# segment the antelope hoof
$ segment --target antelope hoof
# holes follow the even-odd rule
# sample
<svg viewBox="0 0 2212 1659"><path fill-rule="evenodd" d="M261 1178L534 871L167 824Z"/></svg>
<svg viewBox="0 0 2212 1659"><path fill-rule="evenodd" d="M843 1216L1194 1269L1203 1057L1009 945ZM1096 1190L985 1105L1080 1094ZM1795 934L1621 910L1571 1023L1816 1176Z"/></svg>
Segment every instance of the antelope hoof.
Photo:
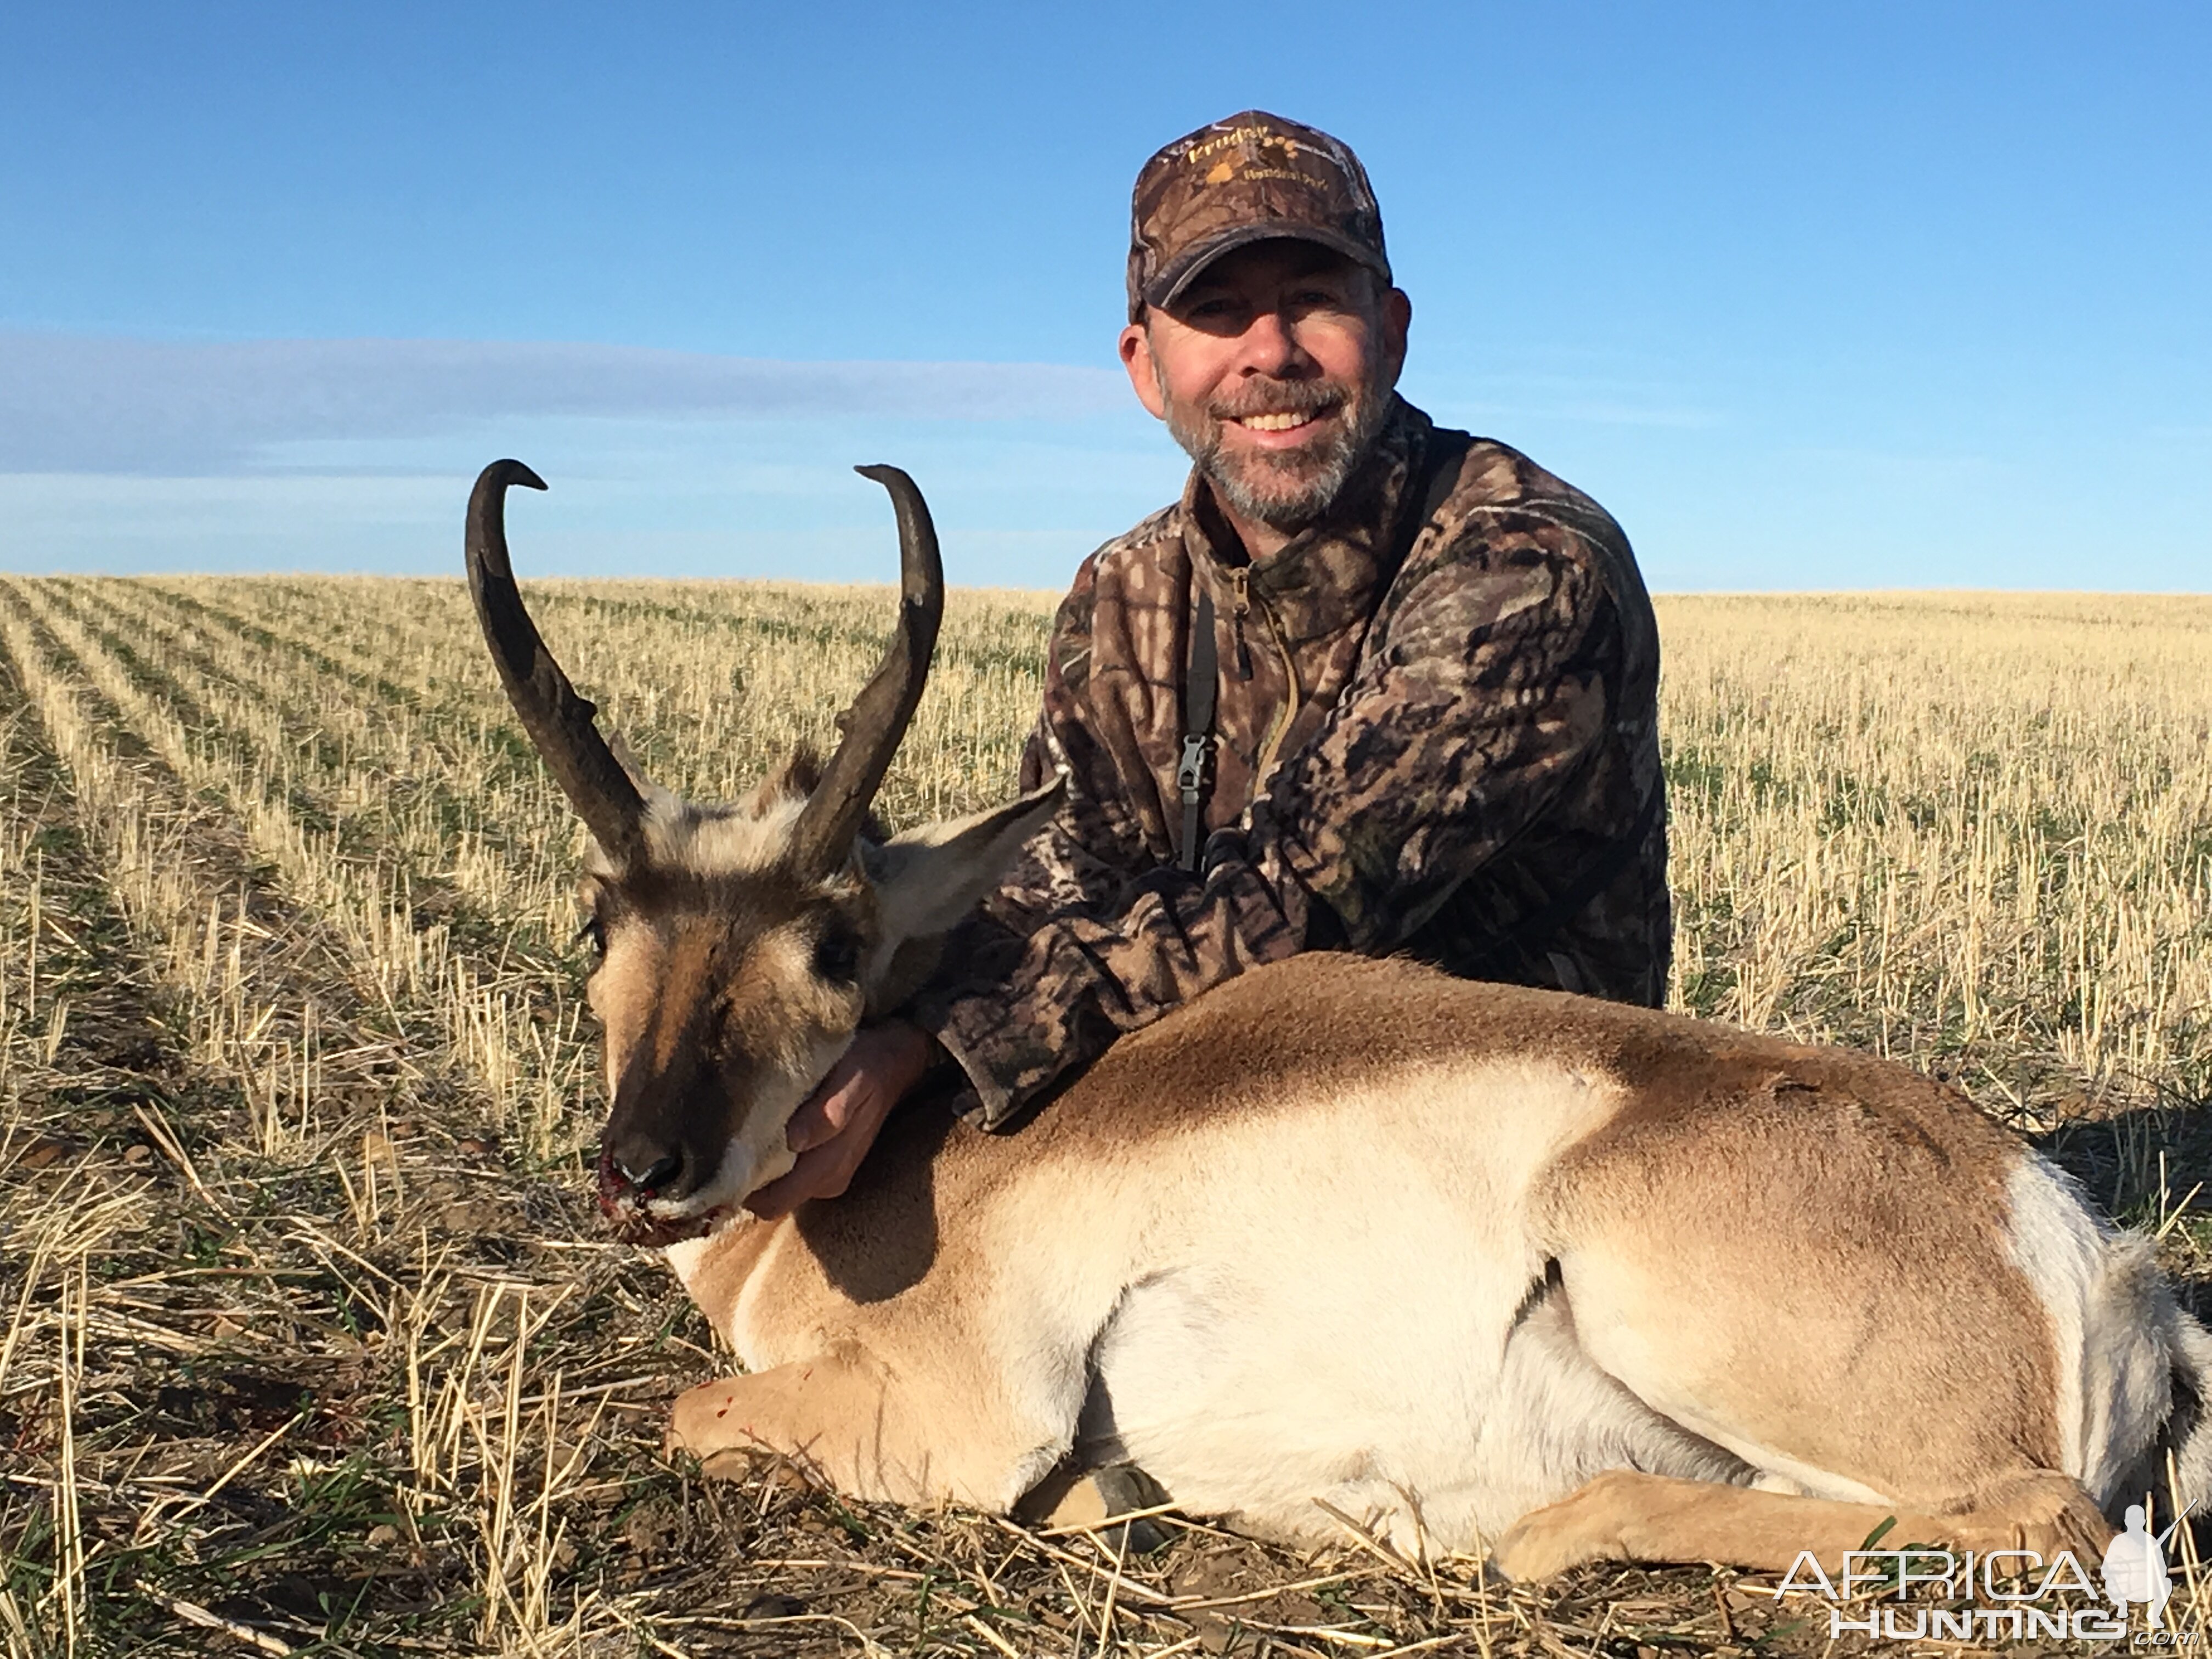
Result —
<svg viewBox="0 0 2212 1659"><path fill-rule="evenodd" d="M1122 1521L1119 1517L1169 1502L1165 1491L1133 1464L1121 1463L1087 1471L1072 1482L1045 1517L1046 1524L1055 1528L1081 1528L1091 1531L1106 1550L1117 1555L1137 1556L1152 1553L1170 1540L1168 1530L1148 1515Z"/></svg>

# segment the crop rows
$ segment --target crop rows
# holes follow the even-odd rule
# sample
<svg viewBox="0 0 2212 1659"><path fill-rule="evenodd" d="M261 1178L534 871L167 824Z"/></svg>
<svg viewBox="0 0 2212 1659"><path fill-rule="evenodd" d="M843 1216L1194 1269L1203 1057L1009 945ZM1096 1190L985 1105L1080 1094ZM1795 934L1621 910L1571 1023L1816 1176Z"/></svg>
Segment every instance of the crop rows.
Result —
<svg viewBox="0 0 2212 1659"><path fill-rule="evenodd" d="M657 1456L666 1398L715 1363L707 1333L655 1266L599 1237L586 1176L600 1110L571 896L580 834L505 709L458 583L333 579L0 580L0 1635L12 1654L142 1652L1170 1652L1243 1639L1291 1652L1715 1648L1751 1640L1769 1604L1710 1572L1601 1576L1547 1594L1486 1586L1469 1565L1297 1564L1192 1527L1159 1563L1109 1564L1086 1540L1042 1538L979 1518L862 1512L787 1485L698 1488ZM1946 1075L2053 1147L2189 1275L2203 1255L2191 1212L2212 1054L2212 602L1966 597L1675 599L1662 604L1680 1004L1705 1014L1877 1048ZM886 591L629 582L544 585L532 601L555 648L655 780L684 794L734 797L800 741L819 745L885 641ZM955 594L930 690L880 805L899 823L1005 796L1034 709L1050 604L1031 595Z"/></svg>

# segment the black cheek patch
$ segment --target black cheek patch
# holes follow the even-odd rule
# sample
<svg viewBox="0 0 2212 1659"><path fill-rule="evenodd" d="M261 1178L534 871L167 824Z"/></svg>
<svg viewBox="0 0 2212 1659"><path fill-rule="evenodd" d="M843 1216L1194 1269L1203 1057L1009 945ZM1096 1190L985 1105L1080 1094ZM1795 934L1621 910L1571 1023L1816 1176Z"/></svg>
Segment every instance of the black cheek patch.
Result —
<svg viewBox="0 0 2212 1659"><path fill-rule="evenodd" d="M845 927L832 926L816 940L811 966L817 977L834 984L848 987L857 981L862 944L858 934Z"/></svg>

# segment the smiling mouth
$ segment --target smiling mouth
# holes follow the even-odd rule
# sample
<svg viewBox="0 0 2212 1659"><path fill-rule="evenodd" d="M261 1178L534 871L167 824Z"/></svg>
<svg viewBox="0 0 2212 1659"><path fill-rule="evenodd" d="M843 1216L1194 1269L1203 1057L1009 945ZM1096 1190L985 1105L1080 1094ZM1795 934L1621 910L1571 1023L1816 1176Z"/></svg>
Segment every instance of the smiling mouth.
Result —
<svg viewBox="0 0 2212 1659"><path fill-rule="evenodd" d="M1322 415L1330 411L1321 410L1271 412L1230 417L1236 422L1249 430L1261 432L1281 432L1293 430L1312 422Z"/></svg>

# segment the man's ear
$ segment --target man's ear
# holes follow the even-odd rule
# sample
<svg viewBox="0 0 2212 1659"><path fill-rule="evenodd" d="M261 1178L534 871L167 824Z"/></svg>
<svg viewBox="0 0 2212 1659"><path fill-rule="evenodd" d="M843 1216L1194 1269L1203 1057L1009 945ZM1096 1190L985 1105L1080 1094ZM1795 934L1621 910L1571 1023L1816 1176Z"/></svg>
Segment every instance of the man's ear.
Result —
<svg viewBox="0 0 2212 1659"><path fill-rule="evenodd" d="M1384 337L1385 362L1389 365L1388 383L1395 386L1405 362L1413 312L1411 298L1401 289L1393 287L1385 291L1381 308Z"/></svg>
<svg viewBox="0 0 2212 1659"><path fill-rule="evenodd" d="M1119 354L1132 386L1141 404L1155 418L1165 418L1165 403L1160 390L1158 368L1153 355L1148 324L1138 321L1125 327L1118 341Z"/></svg>
<svg viewBox="0 0 2212 1659"><path fill-rule="evenodd" d="M864 848L864 859L876 888L883 928L882 946L893 946L902 940L942 933L958 923L994 884L1019 849L1058 809L1065 791L1065 779L1058 776L1044 787L1006 806L906 832L879 847Z"/></svg>

